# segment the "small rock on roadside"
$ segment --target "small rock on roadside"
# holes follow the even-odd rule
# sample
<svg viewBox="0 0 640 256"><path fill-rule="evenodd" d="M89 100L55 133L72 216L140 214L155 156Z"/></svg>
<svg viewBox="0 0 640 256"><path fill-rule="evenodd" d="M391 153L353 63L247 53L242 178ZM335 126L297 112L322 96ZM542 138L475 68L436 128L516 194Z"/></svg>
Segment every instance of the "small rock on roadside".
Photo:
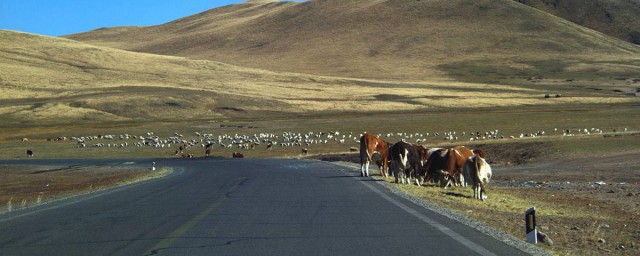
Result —
<svg viewBox="0 0 640 256"><path fill-rule="evenodd" d="M553 246L553 241L544 233L539 231L538 230L537 235L538 240L545 244L549 246Z"/></svg>

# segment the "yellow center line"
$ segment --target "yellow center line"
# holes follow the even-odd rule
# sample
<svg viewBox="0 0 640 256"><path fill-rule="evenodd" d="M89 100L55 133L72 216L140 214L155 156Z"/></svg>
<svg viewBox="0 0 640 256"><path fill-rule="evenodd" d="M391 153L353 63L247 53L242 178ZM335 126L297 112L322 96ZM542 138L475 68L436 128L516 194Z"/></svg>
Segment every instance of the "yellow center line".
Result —
<svg viewBox="0 0 640 256"><path fill-rule="evenodd" d="M146 251L144 255L156 255L160 250L168 248L179 238L185 233L189 230L203 218L208 215L222 203L225 199L227 198L223 195L202 211L176 229L164 239L150 249ZM242 177L236 180L235 184L231 187L227 193L231 193L235 191L240 185L243 182L248 178Z"/></svg>

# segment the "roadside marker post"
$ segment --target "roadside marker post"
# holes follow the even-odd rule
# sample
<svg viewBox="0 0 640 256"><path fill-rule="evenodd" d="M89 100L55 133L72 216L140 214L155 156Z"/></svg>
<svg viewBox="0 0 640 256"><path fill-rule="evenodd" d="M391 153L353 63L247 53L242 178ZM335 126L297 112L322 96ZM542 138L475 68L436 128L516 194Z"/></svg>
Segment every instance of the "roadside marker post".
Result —
<svg viewBox="0 0 640 256"><path fill-rule="evenodd" d="M535 207L533 207L525 211L525 228L526 232L527 242L537 244L537 231L536 226L535 211Z"/></svg>

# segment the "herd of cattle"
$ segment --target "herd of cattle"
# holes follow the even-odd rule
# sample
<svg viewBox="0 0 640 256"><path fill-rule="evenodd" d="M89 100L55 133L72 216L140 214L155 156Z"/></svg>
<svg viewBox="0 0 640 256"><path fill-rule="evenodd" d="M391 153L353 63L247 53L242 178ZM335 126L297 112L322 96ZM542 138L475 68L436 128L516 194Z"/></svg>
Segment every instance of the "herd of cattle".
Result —
<svg viewBox="0 0 640 256"><path fill-rule="evenodd" d="M392 145L388 143L383 139L371 134L366 133L360 137L360 154L361 176L369 176L369 166L372 161L372 157L375 153L381 157L376 163L382 176L393 175L396 183L410 183L410 180L415 180L416 185L420 186L424 182L437 182L442 188L451 185L462 186L471 185L474 192L474 198L482 200L486 198L486 187L492 175L491 167L485 160L484 152L480 150L472 150L462 146L447 148L438 148L428 149L419 144L412 144L401 140Z"/></svg>

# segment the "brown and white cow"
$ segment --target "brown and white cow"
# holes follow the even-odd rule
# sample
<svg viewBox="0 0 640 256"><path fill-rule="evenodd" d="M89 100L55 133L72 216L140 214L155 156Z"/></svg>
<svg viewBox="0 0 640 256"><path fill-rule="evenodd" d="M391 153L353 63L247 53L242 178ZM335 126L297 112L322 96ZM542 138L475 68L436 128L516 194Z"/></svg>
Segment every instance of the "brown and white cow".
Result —
<svg viewBox="0 0 640 256"><path fill-rule="evenodd" d="M425 174L425 181L438 180L439 185L442 187L446 187L451 183L454 185L464 185L464 178L462 174L463 167L468 158L477 154L483 157L485 153L480 150L471 150L463 146L458 146L448 149L441 149L432 153L423 170Z"/></svg>
<svg viewBox="0 0 640 256"><path fill-rule="evenodd" d="M490 166L485 160L485 159L478 154L467 159L467 160L463 168L464 180L467 184L471 184L472 188L474 192L474 198L477 199L483 200L488 197L484 194L486 194L486 188L492 176L492 171Z"/></svg>
<svg viewBox="0 0 640 256"><path fill-rule="evenodd" d="M374 135L369 134L365 132L363 136L360 139L360 154L361 176L369 177L369 166L372 160L372 156L377 153L382 159L382 167L380 170L382 176L385 177L387 176L388 164L389 159L388 154L390 145L384 140L379 138Z"/></svg>

